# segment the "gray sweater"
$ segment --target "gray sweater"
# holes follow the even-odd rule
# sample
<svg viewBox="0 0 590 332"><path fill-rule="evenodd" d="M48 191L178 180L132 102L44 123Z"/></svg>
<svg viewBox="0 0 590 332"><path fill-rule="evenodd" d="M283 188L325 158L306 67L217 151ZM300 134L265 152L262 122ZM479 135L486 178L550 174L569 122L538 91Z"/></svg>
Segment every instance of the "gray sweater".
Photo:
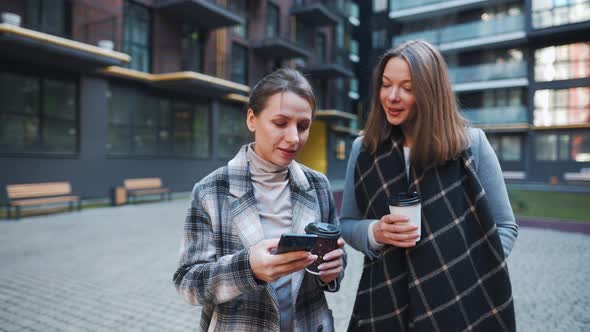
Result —
<svg viewBox="0 0 590 332"><path fill-rule="evenodd" d="M468 128L467 132L474 159L474 165L482 186L486 193L491 209L493 218L496 224L506 258L510 253L518 233L518 227L510 204L501 169L495 153L481 129ZM374 219L363 219L356 202L354 184L354 169L362 143L362 136L354 141L348 161L342 204L341 223L343 239L352 247L370 257L375 258L378 254L370 248L368 236L369 226Z"/></svg>

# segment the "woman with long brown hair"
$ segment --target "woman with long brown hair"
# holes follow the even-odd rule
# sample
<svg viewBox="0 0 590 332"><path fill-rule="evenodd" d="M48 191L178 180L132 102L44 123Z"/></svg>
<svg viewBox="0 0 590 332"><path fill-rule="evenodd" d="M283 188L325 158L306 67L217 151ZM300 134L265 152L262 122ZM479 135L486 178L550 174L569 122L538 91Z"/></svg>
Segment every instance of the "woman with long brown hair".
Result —
<svg viewBox="0 0 590 332"><path fill-rule="evenodd" d="M517 235L518 228L512 212L499 163L483 131L471 127L459 114L443 57L432 45L423 41L409 41L387 51L381 58L375 70L371 111L363 135L354 142L347 168L341 219L343 238L354 248L366 255L349 331L515 331L515 321L511 287L506 261ZM389 213L389 198L414 191L421 197L421 219L418 226L412 225L406 215Z"/></svg>

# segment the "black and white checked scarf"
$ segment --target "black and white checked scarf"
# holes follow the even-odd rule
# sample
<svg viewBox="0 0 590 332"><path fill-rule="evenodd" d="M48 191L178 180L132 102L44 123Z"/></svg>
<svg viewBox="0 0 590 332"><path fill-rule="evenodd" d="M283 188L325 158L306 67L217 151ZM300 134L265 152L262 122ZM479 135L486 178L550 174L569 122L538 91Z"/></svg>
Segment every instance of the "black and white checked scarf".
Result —
<svg viewBox="0 0 590 332"><path fill-rule="evenodd" d="M378 219L389 213L387 201L390 194L398 192L417 191L422 195L422 236L416 247L408 249L385 245L380 256L374 260L365 257L364 267L348 331L439 331L443 332L464 331L515 331L515 319L510 280L502 247L495 223L491 216L485 193L481 186L474 168L470 149L465 150L458 158L438 167L422 170L411 167L409 184L406 176L401 133L397 129L388 141L381 144L374 155L362 149L357 160L355 172L355 192L358 205L365 218Z"/></svg>

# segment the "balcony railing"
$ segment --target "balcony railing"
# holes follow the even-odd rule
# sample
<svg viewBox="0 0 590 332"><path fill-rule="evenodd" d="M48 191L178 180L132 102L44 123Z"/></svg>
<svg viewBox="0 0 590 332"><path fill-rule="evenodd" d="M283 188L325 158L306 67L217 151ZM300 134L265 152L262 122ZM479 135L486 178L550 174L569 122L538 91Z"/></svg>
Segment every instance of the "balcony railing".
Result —
<svg viewBox="0 0 590 332"><path fill-rule="evenodd" d="M393 41L394 46L408 40L420 39L425 40L435 45L464 40L495 36L508 33L520 31L524 31L525 27L524 20L524 16L519 15L515 16L504 16L496 19L484 21L479 21L462 24L452 25L441 29L429 30L405 34L395 37Z"/></svg>
<svg viewBox="0 0 590 332"><path fill-rule="evenodd" d="M390 11L398 11L410 9L437 4L443 5L447 4L450 0L390 0ZM470 2L484 2L481 0L473 0ZM460 4L463 5L467 2L465 1L461 1Z"/></svg>
<svg viewBox="0 0 590 332"><path fill-rule="evenodd" d="M306 0L304 1L294 2L290 12L297 17L297 20L303 22L307 25L313 27L330 26L338 23L338 18L332 7L326 5L326 1L318 0Z"/></svg>
<svg viewBox="0 0 590 332"><path fill-rule="evenodd" d="M449 0L390 0L390 7L392 11L396 11L428 5L439 3L444 3L448 1Z"/></svg>
<svg viewBox="0 0 590 332"><path fill-rule="evenodd" d="M528 123L526 106L510 106L506 107L496 107L473 109L463 109L462 114L467 120L476 125L490 125L513 124L523 124Z"/></svg>
<svg viewBox="0 0 590 332"><path fill-rule="evenodd" d="M262 37L254 38L250 40L250 47L263 56L269 58L286 59L290 59L302 57L307 58L310 56L309 49L306 45L296 40L296 38L292 38L288 32L283 34L275 35L269 35Z"/></svg>
<svg viewBox="0 0 590 332"><path fill-rule="evenodd" d="M456 84L458 83L475 82L497 80L507 79L524 78L526 77L527 63L523 61L512 61L514 62L488 64L451 68L448 69L450 81Z"/></svg>

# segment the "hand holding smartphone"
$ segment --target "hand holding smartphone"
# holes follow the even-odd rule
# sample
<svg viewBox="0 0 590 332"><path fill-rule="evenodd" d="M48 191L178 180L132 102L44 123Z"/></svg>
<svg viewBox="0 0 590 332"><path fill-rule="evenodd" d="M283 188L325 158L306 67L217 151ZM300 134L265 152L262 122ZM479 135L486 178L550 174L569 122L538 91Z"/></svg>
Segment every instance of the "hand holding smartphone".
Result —
<svg viewBox="0 0 590 332"><path fill-rule="evenodd" d="M306 251L310 252L314 247L316 243L318 236L314 234L294 234L288 233L282 235L279 241L278 247L274 254L281 254L294 251Z"/></svg>

